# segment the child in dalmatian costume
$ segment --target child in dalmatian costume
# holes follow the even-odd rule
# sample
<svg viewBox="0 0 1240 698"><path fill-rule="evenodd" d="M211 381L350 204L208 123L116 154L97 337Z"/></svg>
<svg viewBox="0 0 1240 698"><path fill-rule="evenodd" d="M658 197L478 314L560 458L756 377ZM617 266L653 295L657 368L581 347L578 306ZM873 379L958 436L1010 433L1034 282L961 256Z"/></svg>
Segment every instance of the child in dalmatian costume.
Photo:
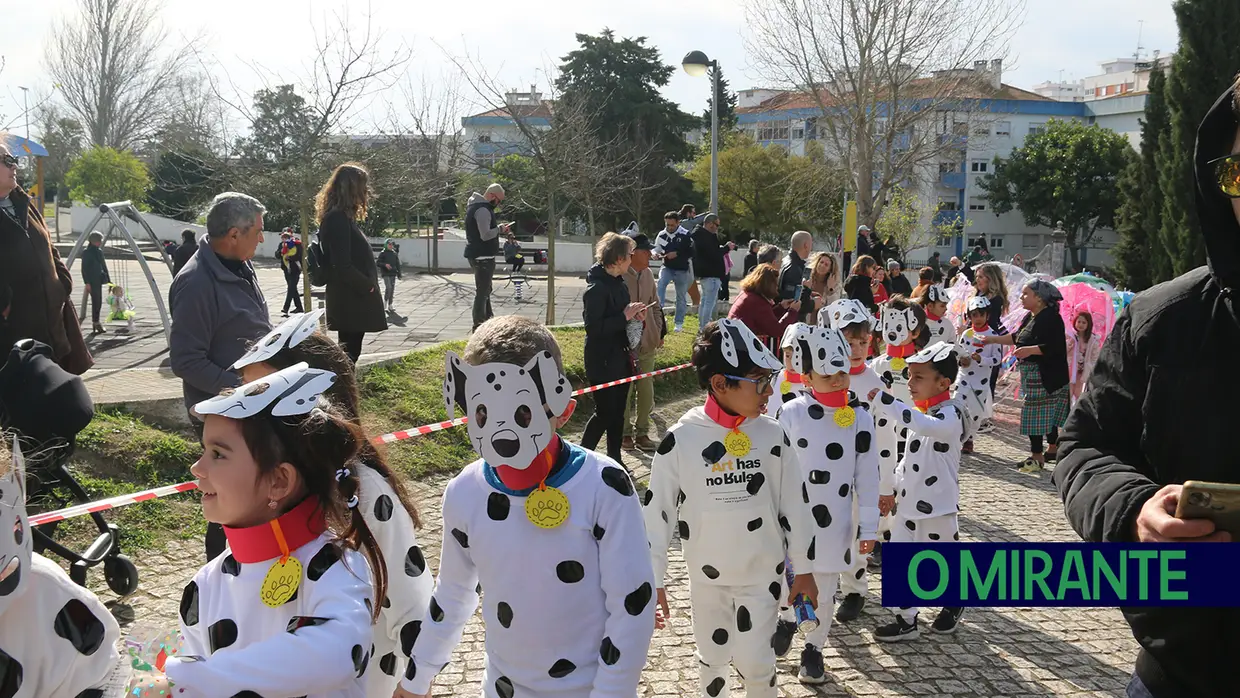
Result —
<svg viewBox="0 0 1240 698"><path fill-rule="evenodd" d="M871 391L887 387L867 362L872 339L873 317L862 303L854 299L844 299L831 304L826 310L826 323L820 319L820 324L828 324L842 333L850 346L850 390L863 407L869 412L868 396ZM835 614L835 621L849 622L858 618L865 605L868 589L868 564L871 554L856 554L847 572L840 576L840 592L844 596ZM853 508L853 520L860 520L860 502L854 487ZM874 464L876 474L880 466L876 457Z"/></svg>
<svg viewBox="0 0 1240 698"><path fill-rule="evenodd" d="M25 508L25 465L18 439L6 440L0 446L0 470L0 529L6 533L0 537L0 695L16 698L41 698L57 696L102 698L109 674L120 662L115 646L120 633L116 620L93 593L75 584L57 564L32 551L32 534Z"/></svg>
<svg viewBox="0 0 1240 698"><path fill-rule="evenodd" d="M983 338L996 335L988 325L990 300L984 296L973 296L968 301L966 311L970 325L961 335L958 344L962 354L960 364L962 368L955 385L956 394L963 402L974 424L974 433L985 432L993 415L993 398L990 385L993 369L1001 364L1003 357L1003 346L996 344L985 344Z"/></svg>
<svg viewBox="0 0 1240 698"><path fill-rule="evenodd" d="M955 329L950 320L945 317L948 307L949 297L945 288L937 284L926 287L919 301L926 315L926 329L929 343L942 341L950 343L954 342L956 335Z"/></svg>
<svg viewBox="0 0 1240 698"><path fill-rule="evenodd" d="M132 682L129 695L152 698L173 695L200 698L219 696L292 695L339 698L365 697L365 672L371 667L374 612L386 590L381 572L372 586L370 570L382 570L381 554L357 507L358 475L349 467L361 440L348 419L320 397L334 383L335 375L300 363L195 405L193 411L204 420L204 456L190 469L198 479L205 518L223 525L229 548L198 571L183 592L179 610L183 646L163 667L165 674Z"/></svg>
<svg viewBox="0 0 1240 698"><path fill-rule="evenodd" d="M897 298L883 305L880 312L880 332L886 344L885 353L871 362L871 370L896 397L906 402L911 402L908 384L908 359L924 344L925 315L921 307L904 299ZM880 470L880 533L883 540L889 540L891 535L891 520L889 515L895 502L897 465L904 451L908 428L874 410ZM870 565L881 566L881 546L871 556ZM866 397L866 401L873 408L872 402Z"/></svg>
<svg viewBox="0 0 1240 698"><path fill-rule="evenodd" d="M804 328L793 346L794 362L807 375L811 393L783 405L778 420L791 439L805 479L815 527L815 557L806 571L812 571L820 594L819 625L807 637L801 656L799 680L807 685L826 682L822 653L830 631L834 596L842 574L852 570L857 558L870 552L877 538L878 512L878 462L873 419L855 398L850 400L849 376L851 348L843 333L831 327Z"/></svg>
<svg viewBox="0 0 1240 698"><path fill-rule="evenodd" d="M474 616L482 589L486 629L483 695L489 698L544 696L556 698L632 697L636 694L655 624L654 579L641 508L628 472L610 459L563 440L554 431L570 418L574 404L554 339L544 326L510 315L493 319L479 328L464 351L470 363L449 352L444 387L449 416L459 404L470 418L467 434L482 458L470 464L445 487L442 509L444 535L439 573L425 621L403 637L412 648L411 664L396 696L429 695L434 677L447 665L466 625Z"/></svg>
<svg viewBox="0 0 1240 698"><path fill-rule="evenodd" d="M411 632L423 618L432 592L433 580L416 537L417 514L388 465L369 442L362 443L354 468L361 481L359 510L377 541L387 567L387 594L378 611L379 619L374 629L372 667L366 672L368 698L390 698L406 670L408 651L401 646L402 633ZM360 427L358 399L353 364L336 342L317 331L324 309L304 314L295 314L254 345L232 368L241 372L243 382L252 382L283 368L304 361L312 368L336 372L337 379L326 395Z"/></svg>
<svg viewBox="0 0 1240 698"><path fill-rule="evenodd" d="M779 579L785 575L785 550L797 572L788 598L804 593L811 603L816 603L817 592L812 575L807 573L817 555L807 504L808 494L794 450L779 423L761 412L780 362L740 321L726 319L708 325L694 348L692 360L701 386L709 392L706 405L690 410L667 432L652 463L645 517L661 609L666 613L667 550L673 536L678 531L687 567L701 694L710 698L729 695L729 662L736 667L749 698L775 698L776 656L772 644L780 602L785 598Z"/></svg>
<svg viewBox="0 0 1240 698"><path fill-rule="evenodd" d="M897 472L899 491L891 525L891 542L959 541L957 518L959 494L958 475L962 444L971 436L970 423L961 402L951 396L951 387L958 374L957 349L950 343L938 342L910 357L909 388L913 398L912 404L899 400L888 391L878 391L872 403L876 416L898 424L909 431L907 447ZM885 642L909 640L919 637L918 608L899 608L893 622L875 629L875 638ZM942 608L931 628L934 632L950 633L955 631L964 609Z"/></svg>
<svg viewBox="0 0 1240 698"><path fill-rule="evenodd" d="M780 346L783 361L783 365L773 385L773 391L765 409L765 414L775 417L781 405L809 392L802 376L796 369L792 361L792 348L797 334L800 330L796 329L799 323L795 323L786 329L781 339Z"/></svg>

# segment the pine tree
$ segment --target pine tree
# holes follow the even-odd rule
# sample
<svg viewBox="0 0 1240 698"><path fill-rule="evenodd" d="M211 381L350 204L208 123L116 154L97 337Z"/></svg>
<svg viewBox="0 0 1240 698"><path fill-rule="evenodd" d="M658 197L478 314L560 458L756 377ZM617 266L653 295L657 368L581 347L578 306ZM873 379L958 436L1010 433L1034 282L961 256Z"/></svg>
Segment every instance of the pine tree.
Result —
<svg viewBox="0 0 1240 698"><path fill-rule="evenodd" d="M1120 182L1123 203L1117 215L1117 229L1120 239L1114 254L1122 282L1131 290L1140 290L1173 277L1172 252L1162 238L1161 223L1163 199L1156 162L1158 156L1161 134L1167 130L1169 118L1166 101L1166 73L1157 65L1150 75L1149 92L1141 125L1141 150L1139 156L1131 162Z"/></svg>
<svg viewBox="0 0 1240 698"><path fill-rule="evenodd" d="M703 125L709 134L714 98L720 99L721 109L718 116L720 135L735 131L737 127L737 93L729 91L727 81L721 68L717 64L714 69L719 71L718 89L716 96L708 101L708 105L703 117Z"/></svg>
<svg viewBox="0 0 1240 698"><path fill-rule="evenodd" d="M1163 198L1160 238L1172 253L1173 274L1179 275L1205 263L1205 247L1195 209L1194 190L1194 146L1197 127L1217 98L1235 79L1236 70L1240 68L1240 42L1234 38L1240 34L1240 3L1235 0L1177 0L1173 7L1177 18L1180 40L1167 81L1166 98L1171 126L1161 139L1156 161Z"/></svg>

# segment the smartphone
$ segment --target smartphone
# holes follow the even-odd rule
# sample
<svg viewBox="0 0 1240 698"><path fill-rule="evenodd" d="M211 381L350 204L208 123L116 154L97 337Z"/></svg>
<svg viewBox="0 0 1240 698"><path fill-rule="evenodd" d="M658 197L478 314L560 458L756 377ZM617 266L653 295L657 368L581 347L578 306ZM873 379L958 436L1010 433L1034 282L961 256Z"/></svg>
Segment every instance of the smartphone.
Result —
<svg viewBox="0 0 1240 698"><path fill-rule="evenodd" d="M649 309L655 307L659 305L659 301L657 300L646 305L645 308Z"/></svg>
<svg viewBox="0 0 1240 698"><path fill-rule="evenodd" d="M1229 532L1234 541L1240 541L1240 484L1219 483L1190 480L1184 483L1175 514L1179 519L1204 518L1213 521L1217 529Z"/></svg>

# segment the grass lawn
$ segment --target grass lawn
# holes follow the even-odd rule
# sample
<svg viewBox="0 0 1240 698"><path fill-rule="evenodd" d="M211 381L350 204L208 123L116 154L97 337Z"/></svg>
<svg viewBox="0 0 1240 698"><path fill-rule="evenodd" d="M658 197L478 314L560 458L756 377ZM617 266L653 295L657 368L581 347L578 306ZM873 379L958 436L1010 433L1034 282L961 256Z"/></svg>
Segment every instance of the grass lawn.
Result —
<svg viewBox="0 0 1240 698"><path fill-rule="evenodd" d="M122 411L101 411L78 438L76 452L71 463L72 470L94 500L193 479L188 469L202 453L191 432L163 429ZM369 434L376 435L446 419L442 395L444 351L462 351L463 340L413 352L399 362L370 369L363 374L361 382L363 422ZM161 548L168 540L197 538L206 531L197 493L193 492L120 508L104 515L123 531L122 547L127 552ZM468 443L465 429L457 428L389 445L386 454L395 469L413 480L454 473L477 457ZM561 347L568 376L575 387L586 387L583 353L584 329L558 328L553 330ZM688 317L684 332L669 334L664 348L658 354L656 369L688 362L696 329L696 318ZM698 390L692 372L683 370L655 378L656 406ZM97 533L89 518L84 517L61 523L55 535L80 551ZM571 427L580 428L594 409L590 395L581 396ZM34 499L30 508L32 513L60 508L56 503Z"/></svg>

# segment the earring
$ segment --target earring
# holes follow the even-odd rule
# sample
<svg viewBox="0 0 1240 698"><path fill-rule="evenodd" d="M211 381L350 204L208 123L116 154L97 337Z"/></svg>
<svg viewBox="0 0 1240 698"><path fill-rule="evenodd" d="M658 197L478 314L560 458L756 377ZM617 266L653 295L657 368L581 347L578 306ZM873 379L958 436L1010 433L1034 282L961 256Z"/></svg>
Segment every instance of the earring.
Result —
<svg viewBox="0 0 1240 698"><path fill-rule="evenodd" d="M278 502L275 499L269 500L268 505L269 509L275 510L278 506Z"/></svg>

